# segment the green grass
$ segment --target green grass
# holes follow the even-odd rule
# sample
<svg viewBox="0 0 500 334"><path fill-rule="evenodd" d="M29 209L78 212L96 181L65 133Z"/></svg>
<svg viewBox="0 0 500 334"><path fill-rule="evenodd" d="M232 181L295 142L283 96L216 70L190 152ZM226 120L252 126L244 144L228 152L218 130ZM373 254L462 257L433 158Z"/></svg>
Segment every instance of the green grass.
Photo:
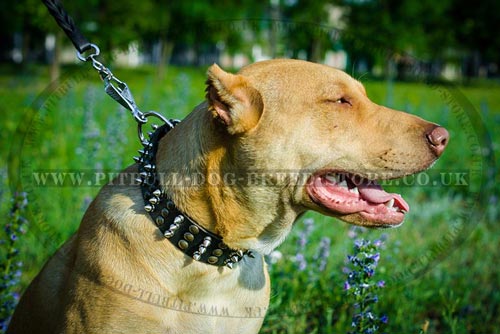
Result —
<svg viewBox="0 0 500 334"><path fill-rule="evenodd" d="M376 102L413 113L447 127L451 135L450 147L432 169L437 172L432 180L439 180L440 173L467 173L469 186L458 185L446 186L419 185L412 187L392 185L390 190L402 193L412 208L405 224L398 229L379 231L363 231L363 236L374 239L386 234L387 238L376 276L388 282L386 288L379 293L378 313L389 315L387 333L419 333L421 326L428 320L428 333L493 333L500 327L500 272L496 264L500 255L497 238L500 233L496 182L500 181L495 168L488 177L482 177L499 161L500 139L497 129L500 122L500 88L492 83L460 88L431 86L423 83L396 83L392 85L379 81L365 82L369 97ZM31 213L29 231L20 241L21 257L25 264L22 280L23 288L27 285L50 255L76 230L90 198L96 194L100 187L36 187L32 177L32 171L63 170L74 171L96 169L116 171L132 163L132 158L139 147L136 137L136 127L131 117L104 93L96 73L89 69L81 82L71 84L57 97L57 90L66 85L64 79L43 98L54 98L54 105L45 110L33 104L48 85L45 68L36 68L17 74L11 71L0 76L1 116L1 175L0 208L3 218L8 208L10 195L7 186L17 179L28 192ZM297 240L304 225L300 221L288 239L279 249L284 258L272 266L272 292L271 305L261 333L344 333L348 331L353 310L343 290L345 258L352 248L349 226L339 221L309 212L306 218L314 218L315 228L309 239L306 256L310 263L305 271L299 271L294 260L297 250ZM169 68L166 79L160 82L155 77L155 69L147 67L135 70L113 70L120 79L127 82L142 110L156 110L173 118L181 118L204 98L205 69L189 68ZM330 257L325 271L319 272L314 260L320 238L326 236L332 240ZM67 69L70 74L80 73L82 67ZM476 145L487 145L490 138L492 146L481 149ZM453 97L447 102L446 94Z"/></svg>

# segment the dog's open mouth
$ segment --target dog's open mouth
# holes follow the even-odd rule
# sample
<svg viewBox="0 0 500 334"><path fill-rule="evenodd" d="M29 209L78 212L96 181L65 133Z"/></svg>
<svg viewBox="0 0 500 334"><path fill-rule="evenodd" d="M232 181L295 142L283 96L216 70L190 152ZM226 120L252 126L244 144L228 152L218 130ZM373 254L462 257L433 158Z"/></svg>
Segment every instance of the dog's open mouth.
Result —
<svg viewBox="0 0 500 334"><path fill-rule="evenodd" d="M386 192L376 181L370 180L354 175L347 173L338 173L328 172L315 174L309 179L307 186L307 191L311 199L318 205L330 211L336 216L341 216L355 214L360 215L363 220L374 226L393 226L401 224L404 219L405 213L409 212L409 206L404 199L400 195Z"/></svg>

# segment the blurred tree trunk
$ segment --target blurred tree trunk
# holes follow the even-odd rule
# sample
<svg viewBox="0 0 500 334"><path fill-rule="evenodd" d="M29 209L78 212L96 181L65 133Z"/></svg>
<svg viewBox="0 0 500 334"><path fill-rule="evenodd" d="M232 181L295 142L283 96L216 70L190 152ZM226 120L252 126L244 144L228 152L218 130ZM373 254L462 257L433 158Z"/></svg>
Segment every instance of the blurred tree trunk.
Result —
<svg viewBox="0 0 500 334"><path fill-rule="evenodd" d="M313 38L311 42L310 49L310 61L320 63L318 62L322 62L322 45L321 40L317 39L318 38Z"/></svg>
<svg viewBox="0 0 500 334"><path fill-rule="evenodd" d="M49 73L51 82L53 82L59 79L60 73L60 64L61 42L62 32L63 31L59 30L55 32L54 37L54 47L50 61Z"/></svg>
<svg viewBox="0 0 500 334"><path fill-rule="evenodd" d="M174 45L174 43L173 42L169 42L166 38L162 37L160 40L160 57L158 61L158 66L157 71L158 79L162 80L164 78L166 70L171 58Z"/></svg>

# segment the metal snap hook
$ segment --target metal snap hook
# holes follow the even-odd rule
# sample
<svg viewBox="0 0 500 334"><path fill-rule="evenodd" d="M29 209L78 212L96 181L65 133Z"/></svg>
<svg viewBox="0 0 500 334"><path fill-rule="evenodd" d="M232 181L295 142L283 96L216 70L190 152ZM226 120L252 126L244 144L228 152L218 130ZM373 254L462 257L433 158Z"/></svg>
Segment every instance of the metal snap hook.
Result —
<svg viewBox="0 0 500 334"><path fill-rule="evenodd" d="M94 44L91 43L90 46L91 49L93 49L93 52L89 55L85 57L78 51L77 52L77 58L80 60L85 62L89 60L89 59L93 59L93 57L97 57L100 53L100 50L98 46Z"/></svg>

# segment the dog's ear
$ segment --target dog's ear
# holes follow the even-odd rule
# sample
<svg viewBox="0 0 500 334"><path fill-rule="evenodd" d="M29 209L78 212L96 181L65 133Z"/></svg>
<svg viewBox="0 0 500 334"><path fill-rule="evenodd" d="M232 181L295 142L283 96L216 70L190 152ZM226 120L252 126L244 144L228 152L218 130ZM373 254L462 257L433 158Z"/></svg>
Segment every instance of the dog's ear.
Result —
<svg viewBox="0 0 500 334"><path fill-rule="evenodd" d="M231 74L224 71L217 65L213 64L208 70L208 75L206 93L209 109L214 117L222 123L226 128L229 134L235 135L244 133L250 130L256 126L261 116L263 109L263 104L261 95L256 89L252 87L246 78L240 75Z"/></svg>

